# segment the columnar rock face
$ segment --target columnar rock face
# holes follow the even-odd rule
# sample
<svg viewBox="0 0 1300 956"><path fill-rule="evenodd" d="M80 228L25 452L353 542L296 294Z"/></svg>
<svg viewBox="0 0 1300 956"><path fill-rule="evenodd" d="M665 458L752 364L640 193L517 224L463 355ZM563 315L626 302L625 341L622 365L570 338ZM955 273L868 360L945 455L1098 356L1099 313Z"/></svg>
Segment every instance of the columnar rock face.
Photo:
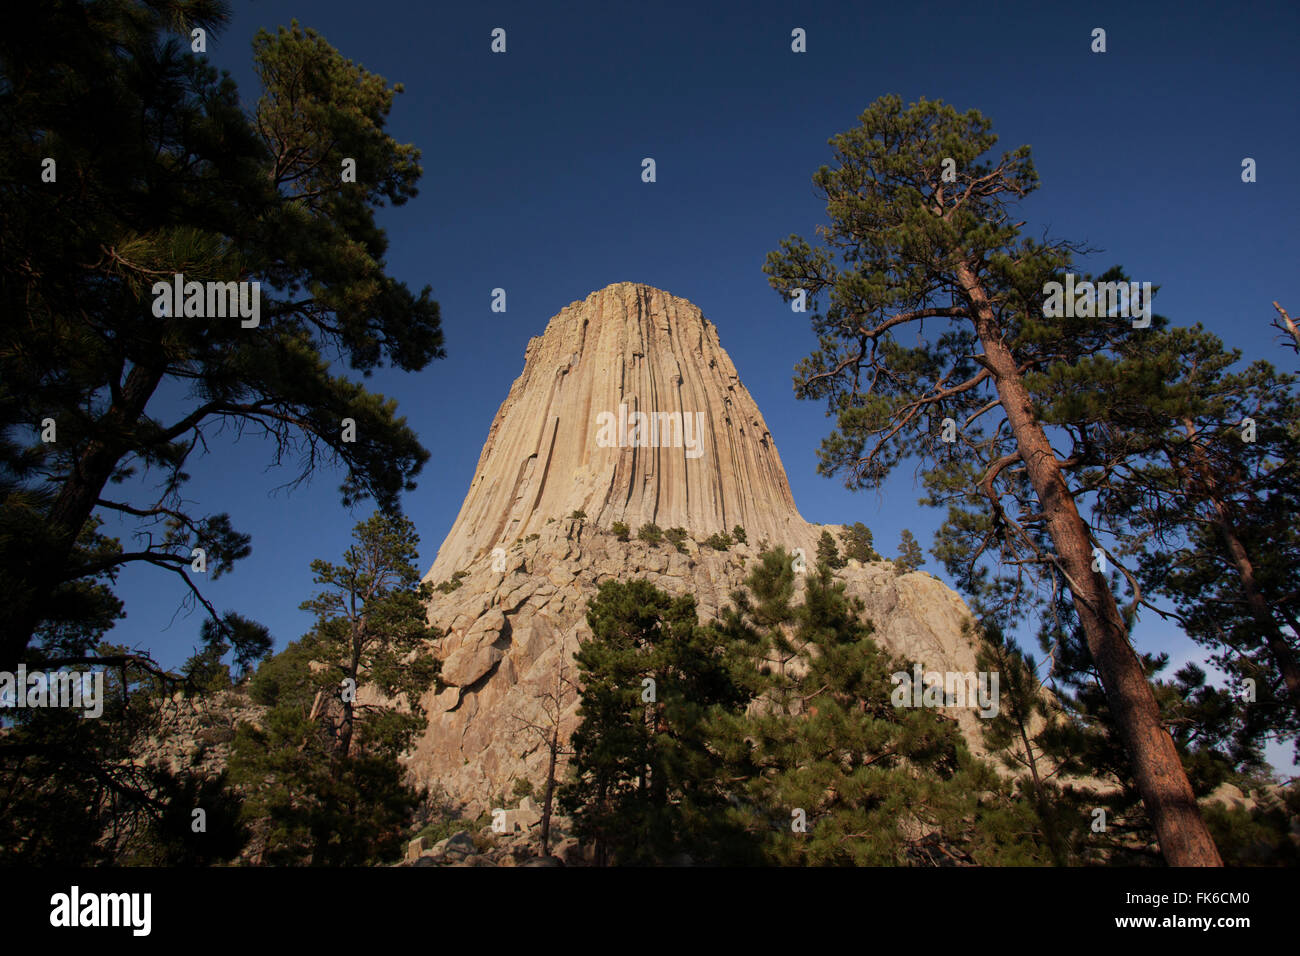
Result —
<svg viewBox="0 0 1300 956"><path fill-rule="evenodd" d="M430 622L447 633L438 646L445 689L424 699L430 726L408 758L413 775L473 809L482 809L520 778L543 781L548 758L543 742L556 715L549 697L560 686L559 730L566 738L576 722L577 695L559 679L577 677L571 655L588 633L585 604L604 580L644 578L672 594L695 594L702 621L715 617L751 570L762 542L804 552L811 566L823 528L800 518L771 435L711 325L691 303L644 285L619 282L561 311L527 347L525 365L492 425L467 498L426 579L446 585L430 606ZM882 645L929 670L975 672L975 654L961 628L969 613L957 595L926 573L896 575L891 564L850 564L838 574L864 603ZM688 530L685 551L635 540L635 530L646 522ZM712 533L743 526L748 541L721 552L702 544ZM978 750L973 712L954 714ZM618 520L632 527L633 539L621 542L610 530Z"/></svg>
<svg viewBox="0 0 1300 956"><path fill-rule="evenodd" d="M664 528L679 526L708 534L741 525L756 539L782 541L807 528L797 512L781 460L761 414L719 341L716 329L692 303L644 285L618 282L564 308L527 347L524 368L494 420L463 506L430 574L443 579L498 547L542 530L547 520L581 510L598 525L655 523Z"/></svg>

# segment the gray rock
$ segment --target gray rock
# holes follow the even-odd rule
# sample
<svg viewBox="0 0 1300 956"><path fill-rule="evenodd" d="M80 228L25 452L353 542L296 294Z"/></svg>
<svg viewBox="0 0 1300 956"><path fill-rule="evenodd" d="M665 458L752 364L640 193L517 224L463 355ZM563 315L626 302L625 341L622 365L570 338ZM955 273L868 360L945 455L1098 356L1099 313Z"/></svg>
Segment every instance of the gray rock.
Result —
<svg viewBox="0 0 1300 956"><path fill-rule="evenodd" d="M435 849L440 851L450 858L455 859L462 859L474 854L476 850L475 843L472 835L466 831L461 831L437 845Z"/></svg>
<svg viewBox="0 0 1300 956"><path fill-rule="evenodd" d="M410 841L407 848L406 855L407 860L414 860L420 857L426 851L431 849L427 837L418 837Z"/></svg>
<svg viewBox="0 0 1300 956"><path fill-rule="evenodd" d="M577 839L570 837L565 837L552 844L551 851L553 855L569 864L582 863L582 853L580 845Z"/></svg>

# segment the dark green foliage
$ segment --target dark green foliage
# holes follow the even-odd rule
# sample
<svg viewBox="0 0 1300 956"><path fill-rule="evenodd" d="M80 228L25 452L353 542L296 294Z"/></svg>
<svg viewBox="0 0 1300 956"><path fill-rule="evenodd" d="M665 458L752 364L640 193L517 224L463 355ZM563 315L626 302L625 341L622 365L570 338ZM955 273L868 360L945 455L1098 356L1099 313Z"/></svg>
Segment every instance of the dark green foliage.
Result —
<svg viewBox="0 0 1300 956"><path fill-rule="evenodd" d="M1033 806L1041 839L1056 865L1074 865L1101 858L1099 846L1089 847L1091 801L1068 786L1070 776L1087 772L1080 761L1068 758L1069 741L1076 738L1070 719L1059 699L1045 690L1037 676L1037 663L1012 641L992 626L978 633L973 621L965 620L962 633L978 645L977 663L981 671L999 674L999 712L981 723L985 744L1001 763L1019 777L1020 795Z"/></svg>
<svg viewBox="0 0 1300 956"><path fill-rule="evenodd" d="M534 786L531 780L524 778L516 779L511 792L514 799L519 800L525 797L532 797L534 794Z"/></svg>
<svg viewBox="0 0 1300 956"><path fill-rule="evenodd" d="M227 689L250 673L256 663L268 657L274 642L265 627L234 612L226 612L218 622L211 618L205 619L200 628L200 636L205 646L194 654L182 668L182 672L189 682L209 693ZM224 656L233 648L234 652L234 672L223 661Z"/></svg>
<svg viewBox="0 0 1300 956"><path fill-rule="evenodd" d="M863 563L882 560L880 555L874 549L872 532L862 522L857 522L850 526L846 527L841 537L841 541L845 558L858 560Z"/></svg>
<svg viewBox="0 0 1300 956"><path fill-rule="evenodd" d="M643 580L603 582L586 615L592 634L575 657L581 676L580 722L572 737L571 781L560 789L561 806L573 817L576 835L595 846L599 862L665 863L682 851L706 858L726 834L725 801L704 743L705 718L717 709L739 709L746 699L728 667L726 648L712 630L698 626L693 598L671 598Z"/></svg>
<svg viewBox="0 0 1300 956"><path fill-rule="evenodd" d="M262 94L244 92L189 51L189 30L203 26L211 44L229 16L226 4L209 0L32 3L12 11L0 39L0 178L7 186L0 210L0 423L0 666L12 667L33 640L60 641L70 629L98 633L121 612L109 589L115 569L140 561L187 579L192 547L205 549L209 576L218 577L249 553L250 541L224 514L198 514L183 494L192 452L222 428L269 436L272 461L296 458L305 464L287 483L305 480L322 463L342 464L344 502L371 496L390 510L429 457L390 400L337 373L346 367L365 375L385 364L414 372L443 354L439 311L427 288L416 295L385 273L386 237L375 221L376 208L414 197L420 153L384 132L397 87L351 63L311 31L296 27L256 36L252 58ZM152 283L179 271L189 281L260 281L260 324L244 329L239 319L154 316ZM138 550L92 532L104 510L122 515L149 544ZM42 442L34 428L47 417L57 423L57 442ZM341 158L357 160L357 184L340 183ZM45 156L57 160L57 181L40 181ZM357 441L343 442L344 418L355 421ZM150 470L151 482L123 482Z"/></svg>
<svg viewBox="0 0 1300 956"><path fill-rule="evenodd" d="M331 760L335 742L331 734L322 734L320 721L308 720L305 713L284 707L272 711L260 728L241 723L233 745L231 775L248 793L243 816L256 833L257 844L261 846L260 862L270 865L309 865L332 866L375 864L390 861L400 854L410 819L422 796L407 785L403 767L389 754L359 753L343 761Z"/></svg>
<svg viewBox="0 0 1300 956"><path fill-rule="evenodd" d="M1028 814L1014 803L992 770L971 757L955 728L928 709L895 707L891 700L892 674L908 668L875 645L860 602L848 598L826 562L807 576L805 602L792 607L793 573L789 556L779 551L765 554L722 625L729 639L770 663L753 674L758 706L746 712L717 715L711 743L721 756L725 778L737 782L734 818L756 842L763 860L784 864L859 865L1043 862L1043 853L1019 833ZM806 814L807 832L792 831L794 812ZM796 655L807 669L787 666Z"/></svg>
<svg viewBox="0 0 1300 956"><path fill-rule="evenodd" d="M639 530L637 535L638 539L647 543L655 547L663 541L663 532L655 523L651 522L642 526Z"/></svg>
<svg viewBox="0 0 1300 956"><path fill-rule="evenodd" d="M124 865L157 866L201 866L218 864L234 859L248 842L251 833L241 819L242 798L229 785L228 774L224 771L214 778L206 779L190 775L175 776L158 767L151 772L156 791L157 821L148 839L135 841L120 862ZM202 817L196 817L194 810L203 810Z"/></svg>
<svg viewBox="0 0 1300 956"><path fill-rule="evenodd" d="M715 532L707 538L704 542L706 546L718 551L728 551L733 542L731 536L724 532Z"/></svg>
<svg viewBox="0 0 1300 956"><path fill-rule="evenodd" d="M448 594L459 588L462 584L462 579L467 576L469 572L462 570L453 573L450 579L439 583L436 588L437 591L444 594Z"/></svg>
<svg viewBox="0 0 1300 956"><path fill-rule="evenodd" d="M858 126L831 138L835 162L816 171L812 182L826 200L828 222L818 227L819 247L793 235L769 255L763 271L783 298L807 295L818 347L794 369L796 395L824 402L836 425L819 452L821 472L844 475L849 489L877 488L904 459L914 459L929 492L926 503L950 509L934 551L961 586L987 609L1018 619L1042 608L1037 599L1068 593L1113 702L1135 774L1174 865L1213 865L1220 862L1160 720L1118 600L1122 585L1091 565L1097 537L1084 518L1091 481L1110 476L1123 460L1095 455L1114 421L1111 393L1142 392L1162 382L1161 370L1144 357L1145 343L1167 323L1151 312L1150 294L1135 305L1143 324L1117 309L1053 308L1052 283L1068 284L1078 246L1023 237L1015 206L1039 186L1028 145L994 156L997 138L987 117L923 99L905 108L900 97L889 94L864 109ZM1087 283L1127 283L1127 276L1114 268L1100 276L1074 275Z"/></svg>
<svg viewBox="0 0 1300 956"><path fill-rule="evenodd" d="M248 689L250 699L255 703L270 707L274 707L282 703L301 703L305 701L309 706L315 689L309 678L310 647L301 641L289 642L284 650L264 661L250 679Z"/></svg>
<svg viewBox="0 0 1300 956"><path fill-rule="evenodd" d="M684 543L688 537L688 533L685 528L675 527L664 532L664 538L680 553L688 553Z"/></svg>
<svg viewBox="0 0 1300 956"><path fill-rule="evenodd" d="M611 531L619 541L626 541L629 539L630 529L625 523L619 521L612 524Z"/></svg>
<svg viewBox="0 0 1300 956"><path fill-rule="evenodd" d="M206 694L217 693L228 690L233 686L230 669L222 660L228 648L221 641L208 644L189 658L182 667L181 672L194 693Z"/></svg>
<svg viewBox="0 0 1300 956"><path fill-rule="evenodd" d="M341 566L318 560L311 564L321 591L301 606L317 615L312 632L264 665L249 687L253 697L272 706L261 726L239 725L230 764L232 776L248 793L244 818L257 826L263 861L274 864L351 865L387 861L399 852L412 816L425 795L408 786L398 757L425 726L420 697L436 679L438 661L426 648L439 635L426 624L426 609L432 590L415 569L418 539L409 520L377 513L355 527L356 543L346 551Z"/></svg>
<svg viewBox="0 0 1300 956"><path fill-rule="evenodd" d="M957 730L930 710L893 707L891 674L905 667L875 646L858 603L850 600L825 563L808 577L805 603L794 607L795 573L788 553L766 553L715 627L699 627L692 598L671 598L644 581L606 582L588 608L592 636L579 651L582 694L570 781L561 791L562 806L573 816L577 836L594 844L600 863L665 863L684 853L700 863L866 864L1041 863L1051 859L1031 832L1034 815L1029 804L1012 800L1007 786L986 766L970 758ZM791 811L806 811L808 832L791 832Z"/></svg>
<svg viewBox="0 0 1300 956"><path fill-rule="evenodd" d="M900 574L914 571L925 563L924 555L917 541L908 529L903 529L900 538L899 555L894 560L895 572Z"/></svg>
<svg viewBox="0 0 1300 956"><path fill-rule="evenodd" d="M1188 635L1212 652L1211 660L1239 688L1254 680L1257 700L1245 707L1242 732L1300 741L1300 592L1293 586L1300 563L1300 527L1292 518L1300 507L1300 402L1295 376L1280 374L1262 360L1233 372L1242 355L1199 326L1156 331L1121 354L1116 372L1091 390L1076 384L1072 400L1106 419L1106 427L1097 429L1090 482L1096 488L1098 516L1118 539L1117 558L1131 557L1146 596L1173 601L1173 615Z"/></svg>
<svg viewBox="0 0 1300 956"><path fill-rule="evenodd" d="M747 537L745 529L741 525L737 524L732 530L731 535L737 542L743 544L747 543Z"/></svg>
<svg viewBox="0 0 1300 956"><path fill-rule="evenodd" d="M1253 809L1229 808L1215 802L1205 808L1206 821L1211 830L1228 866L1300 866L1300 852L1292 835L1295 820L1300 818L1300 790L1294 784L1267 806Z"/></svg>
<svg viewBox="0 0 1300 956"><path fill-rule="evenodd" d="M1155 835L1139 795L1103 689L1090 660L1068 603L1060 600L1040 633L1039 642L1054 661L1049 686L1042 687L1035 672L1040 668L994 625L985 625L979 666L998 670L1002 676L1002 706L999 714L985 725L985 742L1007 765L1024 774L1022 790L1038 816L1037 830L1058 861L1069 865L1092 864L1158 865L1161 859ZM1169 728L1196 796L1204 798L1225 782L1248 790L1270 781L1258 742L1240 732L1240 708L1229 692L1208 685L1204 671L1190 663L1168 679L1161 677L1169 656L1142 654L1141 659L1156 696L1163 724ZM1270 827L1263 813L1245 828L1207 821L1226 860L1251 851L1247 835L1255 826ZM1091 828L1097 807L1106 810L1107 829L1097 833ZM1276 846L1267 859L1278 861Z"/></svg>
<svg viewBox="0 0 1300 956"><path fill-rule="evenodd" d="M840 555L833 536L828 530L824 530L819 537L818 546L818 562L827 564L831 569L838 569L846 566L847 560Z"/></svg>
<svg viewBox="0 0 1300 956"><path fill-rule="evenodd" d="M576 509L568 516L572 519L578 520L582 520L586 518L585 511L580 509Z"/></svg>
<svg viewBox="0 0 1300 956"><path fill-rule="evenodd" d="M0 734L0 794L4 794L4 811L0 816L0 865L45 866L132 865L207 865L226 861L237 855L249 836L239 823L240 800L222 775L209 779L185 770L173 772L158 763L138 759L149 742L164 741L180 730L175 717L190 705L174 693L183 687L195 690L195 685L162 671L149 659L120 646L103 644L90 649L96 660L109 663L105 669L103 713L97 719L59 708L6 711L13 725ZM206 810L206 832L195 833L191 825L194 808Z"/></svg>
<svg viewBox="0 0 1300 956"><path fill-rule="evenodd" d="M427 822L414 835L418 837L423 837L431 843L436 843L448 838L458 832L463 832L467 831L476 834L476 822L461 818L455 810L449 807L445 811Z"/></svg>

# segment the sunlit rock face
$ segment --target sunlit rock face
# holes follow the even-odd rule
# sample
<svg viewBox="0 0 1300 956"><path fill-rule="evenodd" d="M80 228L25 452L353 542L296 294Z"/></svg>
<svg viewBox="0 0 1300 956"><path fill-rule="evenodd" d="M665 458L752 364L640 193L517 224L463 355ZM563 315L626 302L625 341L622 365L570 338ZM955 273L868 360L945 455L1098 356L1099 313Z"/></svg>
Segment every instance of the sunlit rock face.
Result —
<svg viewBox="0 0 1300 956"><path fill-rule="evenodd" d="M542 530L548 520L580 511L602 528L620 520L635 527L647 522L708 534L743 525L753 540L784 541L808 528L799 516L777 450L761 414L718 339L716 328L690 302L644 285L619 282L563 309L527 347L524 367L493 422L462 509L430 573L439 580L465 568L495 548Z"/></svg>
<svg viewBox="0 0 1300 956"><path fill-rule="evenodd" d="M712 326L690 302L645 285L618 282L564 308L526 348L524 367L494 419L462 508L426 579L437 583L460 581L454 590L434 596L429 621L447 633L438 646L446 689L425 698L430 726L408 759L415 776L477 810L522 778L542 782L549 757L535 728L552 722L545 695L555 690L560 670L576 678L571 654L588 635L585 606L603 580L645 578L667 592L694 594L704 621L716 615L752 568L762 544L803 550L811 567L822 527L801 519L771 434ZM880 642L909 660L940 671L975 671L974 652L961 627L969 613L957 595L927 574L895 575L891 564L851 564L838 574L865 603ZM653 546L635 538L638 527L648 523L688 531L684 554L668 543ZM740 526L749 541L721 552L700 544L712 534ZM563 737L573 731L577 701L566 689L559 719ZM632 539L620 542L610 530L615 521L630 526ZM955 714L969 737L976 723L972 712Z"/></svg>

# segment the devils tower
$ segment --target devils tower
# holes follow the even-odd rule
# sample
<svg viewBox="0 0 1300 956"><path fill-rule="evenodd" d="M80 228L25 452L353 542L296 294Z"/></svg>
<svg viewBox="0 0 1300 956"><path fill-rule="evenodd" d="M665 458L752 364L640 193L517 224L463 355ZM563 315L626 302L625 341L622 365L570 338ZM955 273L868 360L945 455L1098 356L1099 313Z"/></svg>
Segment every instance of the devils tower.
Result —
<svg viewBox="0 0 1300 956"><path fill-rule="evenodd" d="M548 757L534 728L551 720L544 695L554 690L560 667L576 677L570 658L586 635L586 603L604 580L643 577L669 593L696 595L701 621L715 617L764 545L803 552L812 563L823 527L800 517L772 436L712 325L692 303L645 284L615 283L560 311L527 346L524 365L490 427L467 497L426 578L441 587L430 607L429 620L445 634L438 646L445 689L426 698L429 726L408 761L420 782L440 786L454 799L479 810L518 779L541 780ZM940 670L975 671L974 651L961 629L969 613L956 594L925 573L895 574L890 563L852 563L839 574L865 603L880 642L907 660ZM687 530L682 548L636 540L636 529L647 524ZM711 535L742 527L747 540L722 551L702 544ZM561 735L573 730L577 700L570 692L560 715ZM620 521L634 534L624 542L611 529ZM973 727L973 715L957 714L964 728Z"/></svg>
<svg viewBox="0 0 1300 956"><path fill-rule="evenodd" d="M772 438L757 407L718 340L717 330L692 303L648 286L618 282L561 311L527 347L524 368L494 420L463 506L430 574L445 576L462 569L494 547L542 530L547 520L582 510L596 525L655 523L664 528L680 526L707 534L743 525L754 538L782 542L805 532Z"/></svg>

